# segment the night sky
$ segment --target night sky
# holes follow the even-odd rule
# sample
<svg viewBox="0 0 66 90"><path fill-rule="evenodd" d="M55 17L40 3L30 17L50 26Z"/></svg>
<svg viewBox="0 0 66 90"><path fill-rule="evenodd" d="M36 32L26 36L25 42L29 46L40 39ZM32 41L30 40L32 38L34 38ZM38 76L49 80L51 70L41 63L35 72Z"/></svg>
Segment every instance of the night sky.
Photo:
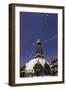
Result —
<svg viewBox="0 0 66 90"><path fill-rule="evenodd" d="M26 12L20 12L20 63L21 67L23 65L31 59L34 58L35 54L35 47L36 49L35 43L37 39L40 39L42 43L43 52L46 59L50 62L52 58L57 57L57 51L58 53L57 49L57 45L58 37L57 39L58 35L57 37L58 33L58 26L57 28L58 20L57 22L58 18L57 14L49 13L42 13Z"/></svg>

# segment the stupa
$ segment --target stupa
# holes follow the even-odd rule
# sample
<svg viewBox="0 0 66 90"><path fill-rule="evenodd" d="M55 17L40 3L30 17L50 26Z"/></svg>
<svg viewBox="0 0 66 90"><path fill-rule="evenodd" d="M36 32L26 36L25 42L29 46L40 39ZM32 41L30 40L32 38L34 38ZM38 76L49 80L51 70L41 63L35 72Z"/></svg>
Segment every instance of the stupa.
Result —
<svg viewBox="0 0 66 90"><path fill-rule="evenodd" d="M30 61L26 63L25 66L25 76L30 76L28 77L33 76L37 76L50 75L50 66L48 62L45 58L44 53L43 55L43 50L41 46L42 44L39 38L36 42L36 46L35 55L33 59L29 60Z"/></svg>

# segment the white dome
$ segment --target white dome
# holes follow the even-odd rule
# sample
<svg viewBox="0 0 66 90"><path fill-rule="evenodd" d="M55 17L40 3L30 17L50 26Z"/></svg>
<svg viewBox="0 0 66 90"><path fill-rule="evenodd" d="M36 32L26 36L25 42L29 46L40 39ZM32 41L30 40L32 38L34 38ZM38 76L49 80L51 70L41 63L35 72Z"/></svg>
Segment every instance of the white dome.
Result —
<svg viewBox="0 0 66 90"><path fill-rule="evenodd" d="M26 62L26 72L33 72L33 68L37 62L41 62L40 63L44 68L44 65L45 63L50 64L43 58L33 58L35 59L31 59L27 64Z"/></svg>

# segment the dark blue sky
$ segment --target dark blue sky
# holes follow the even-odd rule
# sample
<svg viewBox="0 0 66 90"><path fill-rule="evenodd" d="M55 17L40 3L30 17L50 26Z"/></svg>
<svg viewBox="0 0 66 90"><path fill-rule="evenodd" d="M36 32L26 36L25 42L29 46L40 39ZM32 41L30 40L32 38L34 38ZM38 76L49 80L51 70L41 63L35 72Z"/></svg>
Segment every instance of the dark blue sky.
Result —
<svg viewBox="0 0 66 90"><path fill-rule="evenodd" d="M57 40L58 31L57 33L58 29L57 31L58 27L57 28L58 20L57 22L58 18L57 14L45 13L37 13L31 12L33 13L29 12L20 12L20 65L24 65L26 61L27 62L29 61L28 58L30 59L34 57L35 55L35 44L34 44L37 39L40 39L42 43L42 46L45 58L49 61L54 57L56 56L57 58L57 51L58 53L57 48L57 44L58 38Z"/></svg>

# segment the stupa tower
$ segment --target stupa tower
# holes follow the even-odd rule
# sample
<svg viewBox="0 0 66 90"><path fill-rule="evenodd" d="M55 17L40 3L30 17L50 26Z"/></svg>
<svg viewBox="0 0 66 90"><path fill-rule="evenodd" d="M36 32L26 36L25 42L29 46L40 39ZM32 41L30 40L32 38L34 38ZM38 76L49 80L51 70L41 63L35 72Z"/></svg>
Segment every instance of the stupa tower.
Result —
<svg viewBox="0 0 66 90"><path fill-rule="evenodd" d="M45 57L43 55L43 49L42 51L41 42L39 38L36 42L36 53L35 58L39 57L41 58Z"/></svg>

